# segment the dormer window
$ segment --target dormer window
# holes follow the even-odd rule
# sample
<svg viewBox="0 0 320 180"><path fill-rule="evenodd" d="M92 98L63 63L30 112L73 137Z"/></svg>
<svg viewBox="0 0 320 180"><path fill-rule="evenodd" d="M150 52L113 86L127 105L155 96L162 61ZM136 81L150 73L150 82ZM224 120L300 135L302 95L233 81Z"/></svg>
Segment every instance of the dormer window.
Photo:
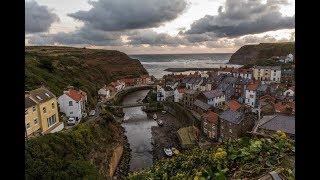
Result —
<svg viewBox="0 0 320 180"><path fill-rule="evenodd" d="M47 93L44 94L48 97L49 97L51 96Z"/></svg>
<svg viewBox="0 0 320 180"><path fill-rule="evenodd" d="M43 113L46 113L46 109L47 108L43 107Z"/></svg>

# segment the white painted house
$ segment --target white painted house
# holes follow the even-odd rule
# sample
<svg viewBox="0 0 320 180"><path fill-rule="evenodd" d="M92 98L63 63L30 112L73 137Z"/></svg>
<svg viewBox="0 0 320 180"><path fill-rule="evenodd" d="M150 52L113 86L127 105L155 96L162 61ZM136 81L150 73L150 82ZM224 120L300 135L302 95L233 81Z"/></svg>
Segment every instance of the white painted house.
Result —
<svg viewBox="0 0 320 180"><path fill-rule="evenodd" d="M257 91L259 84L257 83L251 83L249 84L248 84L245 90L245 104L253 108L257 105Z"/></svg>
<svg viewBox="0 0 320 180"><path fill-rule="evenodd" d="M104 100L109 98L110 96L110 91L106 86L106 84L104 87L98 90L98 94L101 99Z"/></svg>
<svg viewBox="0 0 320 180"><path fill-rule="evenodd" d="M216 90L206 91L201 93L198 97L198 99L214 107L220 106L220 105L224 104L226 100L225 101L225 96L221 90L217 89Z"/></svg>
<svg viewBox="0 0 320 180"><path fill-rule="evenodd" d="M253 76L256 80L260 80L262 83L277 82L277 83L281 82L281 67L279 66L256 66L254 67L253 68Z"/></svg>
<svg viewBox="0 0 320 180"><path fill-rule="evenodd" d="M72 87L65 91L63 92L65 93L58 98L58 102L60 109L61 112L65 113L67 117L73 117L79 120L81 119L83 114L85 111L85 105L87 101L87 97L86 93L80 90L76 90Z"/></svg>
<svg viewBox="0 0 320 180"><path fill-rule="evenodd" d="M204 78L200 77L193 77L189 79L186 83L186 88L189 89L195 90L199 90Z"/></svg>
<svg viewBox="0 0 320 180"><path fill-rule="evenodd" d="M178 101L182 100L184 92L185 92L185 89L183 88L176 88L173 93L174 95L174 102L180 102Z"/></svg>
<svg viewBox="0 0 320 180"><path fill-rule="evenodd" d="M160 86L157 86L157 101L164 101L169 97L174 96L174 90L169 86L165 86L164 88Z"/></svg>

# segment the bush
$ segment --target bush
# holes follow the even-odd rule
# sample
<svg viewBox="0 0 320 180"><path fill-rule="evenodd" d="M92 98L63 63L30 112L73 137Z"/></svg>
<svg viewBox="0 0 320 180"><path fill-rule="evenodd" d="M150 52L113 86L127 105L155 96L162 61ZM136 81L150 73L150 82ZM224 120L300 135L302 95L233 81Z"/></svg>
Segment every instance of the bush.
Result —
<svg viewBox="0 0 320 180"><path fill-rule="evenodd" d="M281 132L277 132L272 139L260 138L249 138L247 137L223 143L217 147L206 150L197 148L185 152L168 159L163 159L155 163L151 168L136 172L134 172L129 175L129 179L230 179L254 179L259 176L279 168L286 169L287 178L294 178L294 174L292 172L294 168L294 164L292 163L284 164L290 159L294 159L293 146L293 142L287 138L285 134Z"/></svg>
<svg viewBox="0 0 320 180"><path fill-rule="evenodd" d="M52 63L52 60L41 58L39 61L39 67L42 68L43 68L49 71L49 72L53 72L54 71L54 67Z"/></svg>

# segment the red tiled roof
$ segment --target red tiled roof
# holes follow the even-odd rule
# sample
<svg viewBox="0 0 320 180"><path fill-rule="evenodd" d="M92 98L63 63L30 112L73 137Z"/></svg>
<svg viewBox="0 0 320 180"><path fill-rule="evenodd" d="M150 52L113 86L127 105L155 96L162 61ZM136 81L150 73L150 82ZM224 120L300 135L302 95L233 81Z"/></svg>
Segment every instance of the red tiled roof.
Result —
<svg viewBox="0 0 320 180"><path fill-rule="evenodd" d="M267 99L272 101L273 103L275 101L275 97L270 96L272 95L267 94L265 95L260 97L260 100L267 100Z"/></svg>
<svg viewBox="0 0 320 180"><path fill-rule="evenodd" d="M181 93L185 93L185 88L178 88L178 92Z"/></svg>
<svg viewBox="0 0 320 180"><path fill-rule="evenodd" d="M209 122L215 124L218 122L218 114L216 114L216 113L212 111L209 111L203 115L204 120Z"/></svg>
<svg viewBox="0 0 320 180"><path fill-rule="evenodd" d="M76 101L84 100L86 96L86 93L80 90L78 91L74 89L70 89L66 92L66 96L67 95L71 98Z"/></svg>
<svg viewBox="0 0 320 180"><path fill-rule="evenodd" d="M275 104L274 107L276 112L281 113L285 112L287 107L286 104L281 103L283 102L279 102Z"/></svg>
<svg viewBox="0 0 320 180"><path fill-rule="evenodd" d="M228 105L231 110L233 111L237 111L242 105L238 102L236 100L232 100L230 101L229 101Z"/></svg>
<svg viewBox="0 0 320 180"><path fill-rule="evenodd" d="M249 84L247 87L248 90L253 91L257 90L257 89L259 85L258 83L251 83L253 84Z"/></svg>

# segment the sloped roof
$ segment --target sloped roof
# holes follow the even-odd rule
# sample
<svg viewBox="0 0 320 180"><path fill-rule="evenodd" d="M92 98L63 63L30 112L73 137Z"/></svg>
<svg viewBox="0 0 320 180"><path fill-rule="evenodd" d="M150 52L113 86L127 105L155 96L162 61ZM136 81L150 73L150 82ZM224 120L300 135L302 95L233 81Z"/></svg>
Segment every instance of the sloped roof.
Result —
<svg viewBox="0 0 320 180"><path fill-rule="evenodd" d="M256 91L259 85L258 83L251 83L253 84L248 84L247 89L251 91Z"/></svg>
<svg viewBox="0 0 320 180"><path fill-rule="evenodd" d="M216 89L214 90L203 92L202 92L204 96L208 99L215 98L213 97L218 97L223 95L223 93L220 89Z"/></svg>
<svg viewBox="0 0 320 180"><path fill-rule="evenodd" d="M237 111L242 105L238 102L236 100L232 100L228 102L228 104L229 108L233 111Z"/></svg>
<svg viewBox="0 0 320 180"><path fill-rule="evenodd" d="M243 117L244 114L242 112L234 111L233 111L229 109L230 110L227 110L225 111L220 114L220 118L221 118L227 121L235 124L239 124L242 121Z"/></svg>
<svg viewBox="0 0 320 180"><path fill-rule="evenodd" d="M25 96L25 108L29 108L36 105L37 103L30 98L29 96Z"/></svg>
<svg viewBox="0 0 320 180"><path fill-rule="evenodd" d="M275 116L263 124L258 127L264 129L268 130L277 131L279 130L282 131L286 133L293 134L294 136L295 132L295 116L275 115L277 116ZM269 118L267 117L263 117L261 120L263 121L264 118Z"/></svg>
<svg viewBox="0 0 320 180"><path fill-rule="evenodd" d="M204 110L208 110L210 107L210 105L201 101L197 99L196 99L194 103L194 105Z"/></svg>
<svg viewBox="0 0 320 180"><path fill-rule="evenodd" d="M28 96L34 101L38 103L42 103L47 101L51 99L57 97L54 94L47 89L43 87L36 89L29 92Z"/></svg>
<svg viewBox="0 0 320 180"><path fill-rule="evenodd" d="M214 124L218 123L218 117L219 117L217 113L216 115L216 113L212 111L209 111L203 115L203 118L204 120Z"/></svg>
<svg viewBox="0 0 320 180"><path fill-rule="evenodd" d="M86 93L80 90L70 89L66 92L64 93L69 96L71 98L76 101L84 100L86 96Z"/></svg>

